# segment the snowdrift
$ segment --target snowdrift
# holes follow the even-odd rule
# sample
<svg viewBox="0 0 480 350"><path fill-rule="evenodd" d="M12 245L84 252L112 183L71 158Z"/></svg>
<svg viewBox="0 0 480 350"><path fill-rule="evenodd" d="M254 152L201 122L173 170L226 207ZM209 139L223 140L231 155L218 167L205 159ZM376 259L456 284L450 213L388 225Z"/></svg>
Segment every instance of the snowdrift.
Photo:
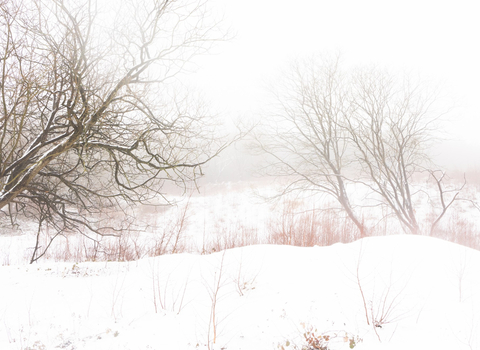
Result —
<svg viewBox="0 0 480 350"><path fill-rule="evenodd" d="M265 245L238 248L207 255L177 254L144 259L134 262L44 263L33 265L0 266L0 349L226 349L230 350L303 349L403 349L480 349L480 252L433 238L401 235L363 239L353 243L311 248Z"/></svg>

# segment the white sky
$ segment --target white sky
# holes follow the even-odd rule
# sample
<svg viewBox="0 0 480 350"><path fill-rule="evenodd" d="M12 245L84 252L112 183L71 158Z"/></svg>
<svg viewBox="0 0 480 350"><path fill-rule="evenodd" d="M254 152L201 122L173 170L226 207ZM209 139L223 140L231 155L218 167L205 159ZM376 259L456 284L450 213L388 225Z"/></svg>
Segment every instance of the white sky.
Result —
<svg viewBox="0 0 480 350"><path fill-rule="evenodd" d="M417 72L428 79L442 84L455 101L456 108L451 115L452 123L447 126L452 140L442 144L439 150L453 165L463 167L480 166L480 76L480 2L471 0L442 1L438 0L404 0L400 1L378 0L211 0L216 12L225 13L225 24L237 34L234 39L217 47L213 56L204 57L199 60L202 69L195 75L198 85L217 108L226 115L259 118L258 108L262 106L264 86L275 79L293 58L314 54L341 51L344 59L350 63L373 63L393 68ZM463 157L457 156L460 150Z"/></svg>

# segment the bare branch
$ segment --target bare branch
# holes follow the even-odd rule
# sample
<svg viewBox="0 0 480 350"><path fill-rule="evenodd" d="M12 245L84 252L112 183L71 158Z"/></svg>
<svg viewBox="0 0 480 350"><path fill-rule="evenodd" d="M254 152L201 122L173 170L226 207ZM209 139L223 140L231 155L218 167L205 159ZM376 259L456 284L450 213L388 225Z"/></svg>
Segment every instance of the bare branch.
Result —
<svg viewBox="0 0 480 350"><path fill-rule="evenodd" d="M185 188L202 176L201 167L229 145L218 137L214 118L210 116L205 106L190 94L172 94L174 77L183 70L194 55L206 52L212 43L223 38L214 33L216 23L209 21L205 2L192 0L127 0L115 7L108 7L100 0L92 0L79 3L72 0L19 0L0 4L0 210L14 202L18 212L39 222L39 232L46 224L60 232L119 234L124 229L104 226L94 215L101 215L103 207L116 205L119 209L156 198L165 198L164 185L169 182Z"/></svg>

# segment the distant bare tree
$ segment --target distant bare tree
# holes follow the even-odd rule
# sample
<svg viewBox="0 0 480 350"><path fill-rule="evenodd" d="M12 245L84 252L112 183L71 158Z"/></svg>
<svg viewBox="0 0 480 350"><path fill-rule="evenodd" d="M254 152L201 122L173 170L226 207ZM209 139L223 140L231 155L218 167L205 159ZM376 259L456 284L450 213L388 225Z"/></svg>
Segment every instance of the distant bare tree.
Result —
<svg viewBox="0 0 480 350"><path fill-rule="evenodd" d="M366 229L350 201L346 187L349 181L345 176L345 171L349 169L354 160L349 153L349 137L348 130L345 126L345 119L352 115L351 94L348 84L348 78L340 70L338 58L326 63L313 60L295 63L284 84L279 87L275 97L280 107L273 120L268 120L265 134L257 134L257 143L262 151L270 155L273 160L267 168L267 172L273 175L286 177L290 180L283 193L294 191L312 191L326 194L338 202L359 230L361 236L366 236Z"/></svg>
<svg viewBox="0 0 480 350"><path fill-rule="evenodd" d="M420 232L414 201L414 197L421 192L425 194L425 188L414 185L414 175L426 172L430 174L438 191L441 211L433 223L432 231L455 201L461 189L445 191L443 184L443 176L438 176L429 154L440 114L433 113L432 107L435 101L435 95L426 92L406 77L398 77L376 68L342 71L338 59L324 61L315 59L294 65L284 85L277 84L276 98L279 108L273 118L267 120L263 133L257 133L257 144L261 150L269 155L271 160L265 168L268 174L285 177L288 184L280 195L293 191L311 191L326 194L338 202L347 215L355 224L363 237L367 234L367 229L352 205L349 190L358 185L367 190L370 206L381 205L388 207L407 231L416 234ZM449 201L444 197L449 194Z"/></svg>
<svg viewBox="0 0 480 350"><path fill-rule="evenodd" d="M420 229L416 214L414 199L416 192L412 184L414 175L419 173L430 166L431 161L428 154L428 149L431 145L437 116L431 116L430 112L434 97L425 94L418 86L411 85L407 78L400 82L391 75L378 69L370 69L357 72L354 76L353 83L354 108L346 126L355 149L355 153L360 165L368 180L363 183L372 190L390 208L401 223L410 233L418 234Z"/></svg>
<svg viewBox="0 0 480 350"><path fill-rule="evenodd" d="M215 127L205 108L190 95L173 94L169 81L178 74L193 55L205 52L215 39L214 26L208 23L203 0L127 0L115 3L98 0L77 1L71 0L0 0L0 209L12 217L19 213L36 220L40 228L44 224L54 228L55 232L89 230L100 234L119 233L122 227L112 228L94 220L92 214L99 213L107 207L146 202L154 197L163 196L162 187L167 181L182 186L202 175L201 167L222 149L216 138Z"/></svg>

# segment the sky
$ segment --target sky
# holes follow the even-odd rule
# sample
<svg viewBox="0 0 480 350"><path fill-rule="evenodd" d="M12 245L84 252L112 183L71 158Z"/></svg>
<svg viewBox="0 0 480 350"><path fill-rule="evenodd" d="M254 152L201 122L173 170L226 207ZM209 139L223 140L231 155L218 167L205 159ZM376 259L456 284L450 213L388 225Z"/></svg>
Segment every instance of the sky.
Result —
<svg viewBox="0 0 480 350"><path fill-rule="evenodd" d="M347 65L366 65L375 64L389 69L407 71L420 76L428 83L442 88L442 102L452 107L444 127L446 140L437 145L435 155L441 155L440 162L447 164L452 168L480 168L480 109L477 103L480 92L480 22L478 18L480 7L476 1L466 0L451 1L413 0L396 1L374 0L298 0L294 1L276 0L211 0L210 4L215 14L224 14L223 26L227 27L235 34L234 38L218 45L211 51L211 55L198 58L199 69L194 78L197 85L221 114L234 118L262 118L266 97L266 86L275 82L292 60L317 54L329 54L340 52Z"/></svg>

